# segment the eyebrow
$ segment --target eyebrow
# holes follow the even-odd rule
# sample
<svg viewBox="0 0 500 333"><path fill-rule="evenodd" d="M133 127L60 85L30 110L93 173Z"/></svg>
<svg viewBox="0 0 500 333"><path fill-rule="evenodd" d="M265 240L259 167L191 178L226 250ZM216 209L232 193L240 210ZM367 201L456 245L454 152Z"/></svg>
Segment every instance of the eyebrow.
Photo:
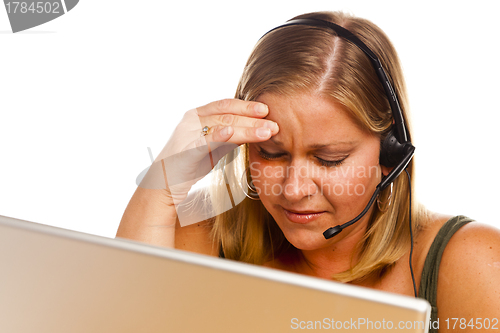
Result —
<svg viewBox="0 0 500 333"><path fill-rule="evenodd" d="M308 148L314 149L318 149L327 148L330 146L346 145L350 145L355 143L355 141L338 141L340 142L328 143L329 144L316 143L309 145ZM282 146L285 144L274 137L272 137L268 140L278 146Z"/></svg>

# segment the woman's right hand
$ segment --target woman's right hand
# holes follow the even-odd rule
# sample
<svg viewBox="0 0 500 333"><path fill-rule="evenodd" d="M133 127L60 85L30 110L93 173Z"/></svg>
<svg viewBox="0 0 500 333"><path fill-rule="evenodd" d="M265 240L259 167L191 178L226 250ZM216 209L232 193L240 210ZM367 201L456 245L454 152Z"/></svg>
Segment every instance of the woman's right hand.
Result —
<svg viewBox="0 0 500 333"><path fill-rule="evenodd" d="M258 102L233 99L223 99L186 112L164 148L146 174L140 181L139 187L154 189L165 188L175 204L183 202L192 186L211 171L217 162L226 154L241 144L266 141L272 136L277 134L279 130L278 125L274 122L263 118L267 116L269 112L267 105ZM207 125L209 129L207 136L202 134L202 129Z"/></svg>

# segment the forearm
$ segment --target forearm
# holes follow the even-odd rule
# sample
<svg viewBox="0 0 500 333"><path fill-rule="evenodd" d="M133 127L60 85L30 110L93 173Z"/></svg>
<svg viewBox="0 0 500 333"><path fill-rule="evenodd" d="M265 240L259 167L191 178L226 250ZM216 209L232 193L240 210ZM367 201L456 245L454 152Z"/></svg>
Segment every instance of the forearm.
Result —
<svg viewBox="0 0 500 333"><path fill-rule="evenodd" d="M116 237L130 239L147 243L154 245L173 248L175 243L175 225L177 217L175 207L172 200L167 194L166 190L160 190L146 189L138 187L131 199L125 211L117 231Z"/></svg>

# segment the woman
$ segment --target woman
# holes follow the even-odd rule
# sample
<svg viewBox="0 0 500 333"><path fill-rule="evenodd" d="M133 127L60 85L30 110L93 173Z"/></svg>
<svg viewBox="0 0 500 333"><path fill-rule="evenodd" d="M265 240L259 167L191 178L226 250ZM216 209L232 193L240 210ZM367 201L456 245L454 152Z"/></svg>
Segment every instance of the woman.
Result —
<svg viewBox="0 0 500 333"><path fill-rule="evenodd" d="M146 185L157 180L152 169L132 198L119 227L117 236L236 260L411 296L417 294L432 303L434 320L440 319L442 333L453 328L442 325L447 318L464 318L469 325L460 329L478 329L482 318L498 318L500 313L500 231L462 217L445 216L429 212L411 201L410 177L415 174L413 160L407 164L408 178L403 174L377 194L378 184L394 170L395 163L381 163L381 144L396 126L390 103L390 93L386 92L366 52L328 28L305 25L279 27L262 37L254 49L245 68L234 99L215 102L186 113L158 160L156 173L166 175L164 189ZM317 19L335 23L357 36L379 59L399 100L406 130L408 130L408 109L405 86L397 54L384 33L371 22L343 14L326 12L302 15L294 19ZM193 182L215 166L216 170L210 197L211 211L207 216L218 215L201 222L199 217L183 223L179 203L193 200L185 200ZM353 219L367 208L359 220L331 238L325 240L324 231ZM243 190L250 188L249 198L241 202L233 186L241 180ZM377 204L369 205L375 192Z"/></svg>

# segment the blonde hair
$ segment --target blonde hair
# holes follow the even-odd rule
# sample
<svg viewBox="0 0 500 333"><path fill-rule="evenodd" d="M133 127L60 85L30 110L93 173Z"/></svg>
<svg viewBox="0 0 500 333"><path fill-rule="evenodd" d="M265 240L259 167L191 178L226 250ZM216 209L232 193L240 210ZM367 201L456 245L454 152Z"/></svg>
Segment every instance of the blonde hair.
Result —
<svg viewBox="0 0 500 333"><path fill-rule="evenodd" d="M344 106L358 125L383 139L387 134L392 124L392 114L386 95L369 59L359 48L328 29L306 26L289 26L271 32L258 41L245 67L234 98L246 100L255 100L264 93L291 95L303 92L316 92L330 97ZM408 218L409 208L409 194L408 181L404 175L394 181L391 204L385 213L374 209L365 235L358 245L360 255L358 262L353 262L349 270L335 275L334 279L345 282L360 280L372 274L382 274L409 250L410 243ZM238 206L214 218L213 235L223 249L226 258L258 264L274 259L293 247L286 239L272 217L260 202L245 199ZM398 96L410 139L411 135L409 123L407 94L399 59L393 46L383 31L370 21L338 12L319 12L301 15L295 18L314 18L330 21L346 28L367 45L379 58ZM225 188L225 181L238 185L244 171L248 166L248 148L246 145L219 162L213 195L222 201ZM425 211L412 204L413 233L417 229ZM414 183L414 164L412 160L407 169ZM381 198L387 198L390 191L390 186L380 194ZM226 159L232 160L237 155L235 162L226 166Z"/></svg>

